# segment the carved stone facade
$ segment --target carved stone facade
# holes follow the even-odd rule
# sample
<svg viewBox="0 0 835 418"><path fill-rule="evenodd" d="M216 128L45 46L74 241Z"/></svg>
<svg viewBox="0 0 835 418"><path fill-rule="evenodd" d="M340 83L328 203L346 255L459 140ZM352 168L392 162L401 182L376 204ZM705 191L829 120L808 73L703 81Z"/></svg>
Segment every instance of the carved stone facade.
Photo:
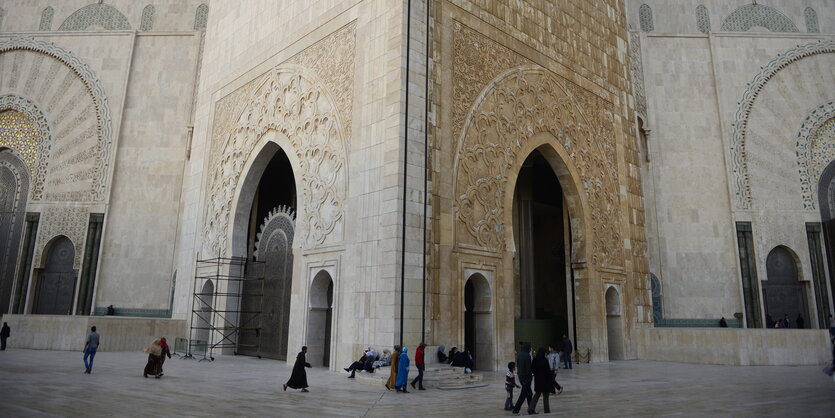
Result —
<svg viewBox="0 0 835 418"><path fill-rule="evenodd" d="M73 269L80 269L81 265L88 224L89 212L88 208L82 206L70 207L61 207L49 205L45 208L41 215L33 265L37 267L42 267L42 259L45 247L56 237L65 236L71 240L75 249L75 256L73 262Z"/></svg>
<svg viewBox="0 0 835 418"><path fill-rule="evenodd" d="M764 65L754 77L752 81L748 83L738 103L738 109L734 117L733 132L730 144L735 204L740 209L751 209L751 193L746 150L746 137L748 133L748 119L752 108L759 94L769 81L773 77L784 68L804 58L820 54L830 54L835 53L835 41L817 41L812 43L803 44L782 53Z"/></svg>
<svg viewBox="0 0 835 418"><path fill-rule="evenodd" d="M110 111L105 91L89 67L70 52L54 44L25 38L0 41L0 56L4 73L9 75L4 81L6 93L0 106L22 110L37 124L41 135L40 158L34 184L33 199L39 200L43 193L46 200L61 201L103 201L105 197L112 159L113 138ZM47 124L44 114L49 115Z"/></svg>
<svg viewBox="0 0 835 418"><path fill-rule="evenodd" d="M800 178L801 189L804 208L813 210L817 208L818 180L829 163L835 159L835 104L829 102L818 107L806 118L797 135L797 165Z"/></svg>
<svg viewBox="0 0 835 418"><path fill-rule="evenodd" d="M264 134L273 130L288 140L293 149L284 150L295 157L299 171L296 175L302 188L298 229L301 246L312 247L339 242L343 240L344 202L347 193L346 174L346 144L348 131L340 121L350 119L352 70L351 54L354 50L354 25L350 25L291 60L248 83L216 104L210 165L217 168L209 179L209 193L204 230L207 251L211 254L227 254L230 221L235 205L233 199L241 181L244 167ZM312 71L294 63L315 64Z"/></svg>

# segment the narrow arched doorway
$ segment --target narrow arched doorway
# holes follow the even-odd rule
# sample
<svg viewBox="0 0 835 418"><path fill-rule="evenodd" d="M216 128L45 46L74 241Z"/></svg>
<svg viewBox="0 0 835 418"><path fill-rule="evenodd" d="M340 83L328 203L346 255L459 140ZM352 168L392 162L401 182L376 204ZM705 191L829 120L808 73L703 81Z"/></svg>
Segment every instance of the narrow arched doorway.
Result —
<svg viewBox="0 0 835 418"><path fill-rule="evenodd" d="M9 149L0 147L0 315L10 312L10 301L18 264L18 255L25 218L26 206L29 188L29 177L25 163ZM26 116L14 111L0 112L0 133L7 129L8 125L12 126L12 122L6 120L10 117L17 118Z"/></svg>
<svg viewBox="0 0 835 418"><path fill-rule="evenodd" d="M569 217L561 185L554 170L539 149L532 152L523 163L516 183L513 207L513 230L516 247L514 287L515 291L515 341L530 342L533 347L543 347L560 342L563 334L569 335L573 307L570 303L571 275L568 262L571 253Z"/></svg>
<svg viewBox="0 0 835 418"><path fill-rule="evenodd" d="M495 367L493 351L494 344L492 310L492 294L489 282L481 273L475 273L468 278L464 289L464 349L469 351L473 358L475 368L483 370L491 370Z"/></svg>
<svg viewBox="0 0 835 418"><path fill-rule="evenodd" d="M333 316L333 281L330 274L324 270L320 270L314 278L311 284L309 296L309 313L307 333L308 361L314 366L330 367L330 351Z"/></svg>
<svg viewBox="0 0 835 418"><path fill-rule="evenodd" d="M776 322L788 316L790 327L795 327L795 320L800 314L806 323L809 323L805 286L799 280L798 270L794 255L787 247L779 246L771 250L766 259L767 280L762 281L763 296L766 316L769 320L766 327L774 327Z"/></svg>
<svg viewBox="0 0 835 418"><path fill-rule="evenodd" d="M214 303L214 285L211 280L207 280L202 287L198 298L199 302L197 321L197 330L195 338L210 347L212 343L210 340L211 335L212 309Z"/></svg>
<svg viewBox="0 0 835 418"><path fill-rule="evenodd" d="M46 263L43 268L38 269L36 293L33 314L70 315L72 308L77 272L73 267L75 256L75 248L71 240L65 236L60 236L53 239L44 249Z"/></svg>
<svg viewBox="0 0 835 418"><path fill-rule="evenodd" d="M623 335L623 324L620 297L618 290L614 286L610 286L606 291L605 296L606 319L609 360L624 360Z"/></svg>
<svg viewBox="0 0 835 418"><path fill-rule="evenodd" d="M242 241L246 243L247 277L263 277L263 281L257 280L246 280L242 286L240 329L237 353L286 360L288 347L290 306L293 272L293 243L295 232L296 185L292 167L287 155L276 143L268 142L255 159L242 187L233 236L233 243L236 251L243 251Z"/></svg>

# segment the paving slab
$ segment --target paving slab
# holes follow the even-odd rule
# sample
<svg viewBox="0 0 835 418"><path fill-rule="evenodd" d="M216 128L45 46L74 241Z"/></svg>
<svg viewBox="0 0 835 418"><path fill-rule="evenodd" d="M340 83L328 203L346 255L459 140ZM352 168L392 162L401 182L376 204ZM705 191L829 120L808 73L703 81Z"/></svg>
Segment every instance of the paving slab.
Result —
<svg viewBox="0 0 835 418"><path fill-rule="evenodd" d="M140 352L102 352L97 354L92 375L84 375L81 352L9 349L0 353L0 417L49 416L251 416L255 417L336 416L372 417L407 416L458 416L499 417L512 415L504 410L503 373L483 373L484 387L462 390L428 390L404 394L349 379L346 372L333 372L320 368L308 369L309 393L282 390L282 385L289 377L291 367L284 362L240 356L218 356L214 362L174 359L165 361L165 376L160 379L143 378L142 373L147 356ZM561 370L559 380L566 390L551 400L552 414L579 417L644 416L754 416L835 417L835 382L820 371L823 366L765 366L751 367L702 365L639 361L578 364L571 370ZM541 400L537 410L543 412Z"/></svg>

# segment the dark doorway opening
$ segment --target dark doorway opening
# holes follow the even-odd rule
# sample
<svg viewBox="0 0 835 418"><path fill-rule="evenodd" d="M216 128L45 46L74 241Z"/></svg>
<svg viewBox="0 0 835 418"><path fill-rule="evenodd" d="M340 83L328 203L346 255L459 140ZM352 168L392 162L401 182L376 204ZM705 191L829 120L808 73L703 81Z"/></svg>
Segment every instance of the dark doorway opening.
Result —
<svg viewBox="0 0 835 418"><path fill-rule="evenodd" d="M241 332L237 353L283 360L287 359L293 259L292 247L295 228L296 189L292 166L284 151L278 148L265 168L255 191L248 222L247 247L247 260L264 262L264 278L263 289L258 281L243 282L240 323L257 325Z"/></svg>
<svg viewBox="0 0 835 418"><path fill-rule="evenodd" d="M65 236L61 236L54 239L45 249L46 257L46 263L44 269L39 269L36 299L33 313L38 314L67 315L71 314L77 273L73 266L75 255L75 248L70 239Z"/></svg>
<svg viewBox="0 0 835 418"><path fill-rule="evenodd" d="M514 237L517 244L517 304L515 326L515 340L531 342L534 347L558 344L563 334L569 334L570 299L569 290L570 277L567 262L570 257L569 223L562 190L555 172L541 152L535 150L525 160L517 180L514 199Z"/></svg>
<svg viewBox="0 0 835 418"><path fill-rule="evenodd" d="M767 321L767 327L774 327L776 322L788 316L789 326L794 328L796 319L799 314L807 324L809 320L806 298L805 286L798 279L797 265L793 256L786 247L776 247L768 254L766 262L768 280L762 282L763 296Z"/></svg>

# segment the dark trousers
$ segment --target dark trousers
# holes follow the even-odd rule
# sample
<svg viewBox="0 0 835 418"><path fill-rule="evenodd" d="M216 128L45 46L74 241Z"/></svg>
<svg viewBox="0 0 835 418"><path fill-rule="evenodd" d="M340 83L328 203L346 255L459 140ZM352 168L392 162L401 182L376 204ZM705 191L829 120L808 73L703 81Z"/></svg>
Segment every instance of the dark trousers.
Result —
<svg viewBox="0 0 835 418"><path fill-rule="evenodd" d="M507 395L504 409L506 410L510 410L514 407L513 400L513 387L510 387L506 386L506 389Z"/></svg>
<svg viewBox="0 0 835 418"><path fill-rule="evenodd" d="M96 354L97 349L95 348L86 348L84 354L84 358L83 358L86 370L91 370L93 365L93 361ZM88 359L89 357L89 361L88 363Z"/></svg>
<svg viewBox="0 0 835 418"><path fill-rule="evenodd" d="M564 353L563 356L564 364L566 369L570 369L572 368L572 364L571 353Z"/></svg>
<svg viewBox="0 0 835 418"><path fill-rule="evenodd" d="M523 404L527 400L530 409L531 399L533 395L530 381L521 381L521 389L519 397L513 409L514 414L520 411Z"/></svg>
<svg viewBox="0 0 835 418"><path fill-rule="evenodd" d="M418 370L418 375L411 383L414 388L416 384L418 388L423 388L422 384L423 380L423 376L425 368L425 365L416 365L416 366Z"/></svg>
<svg viewBox="0 0 835 418"><path fill-rule="evenodd" d="M536 410L536 405L541 394L543 398L544 413L550 413L549 397L550 393L546 392L536 392L529 404L529 408L528 413L532 412Z"/></svg>
<svg viewBox="0 0 835 418"><path fill-rule="evenodd" d="M6 349L7 341L7 337L3 336L5 337L0 337L0 351L4 351Z"/></svg>

